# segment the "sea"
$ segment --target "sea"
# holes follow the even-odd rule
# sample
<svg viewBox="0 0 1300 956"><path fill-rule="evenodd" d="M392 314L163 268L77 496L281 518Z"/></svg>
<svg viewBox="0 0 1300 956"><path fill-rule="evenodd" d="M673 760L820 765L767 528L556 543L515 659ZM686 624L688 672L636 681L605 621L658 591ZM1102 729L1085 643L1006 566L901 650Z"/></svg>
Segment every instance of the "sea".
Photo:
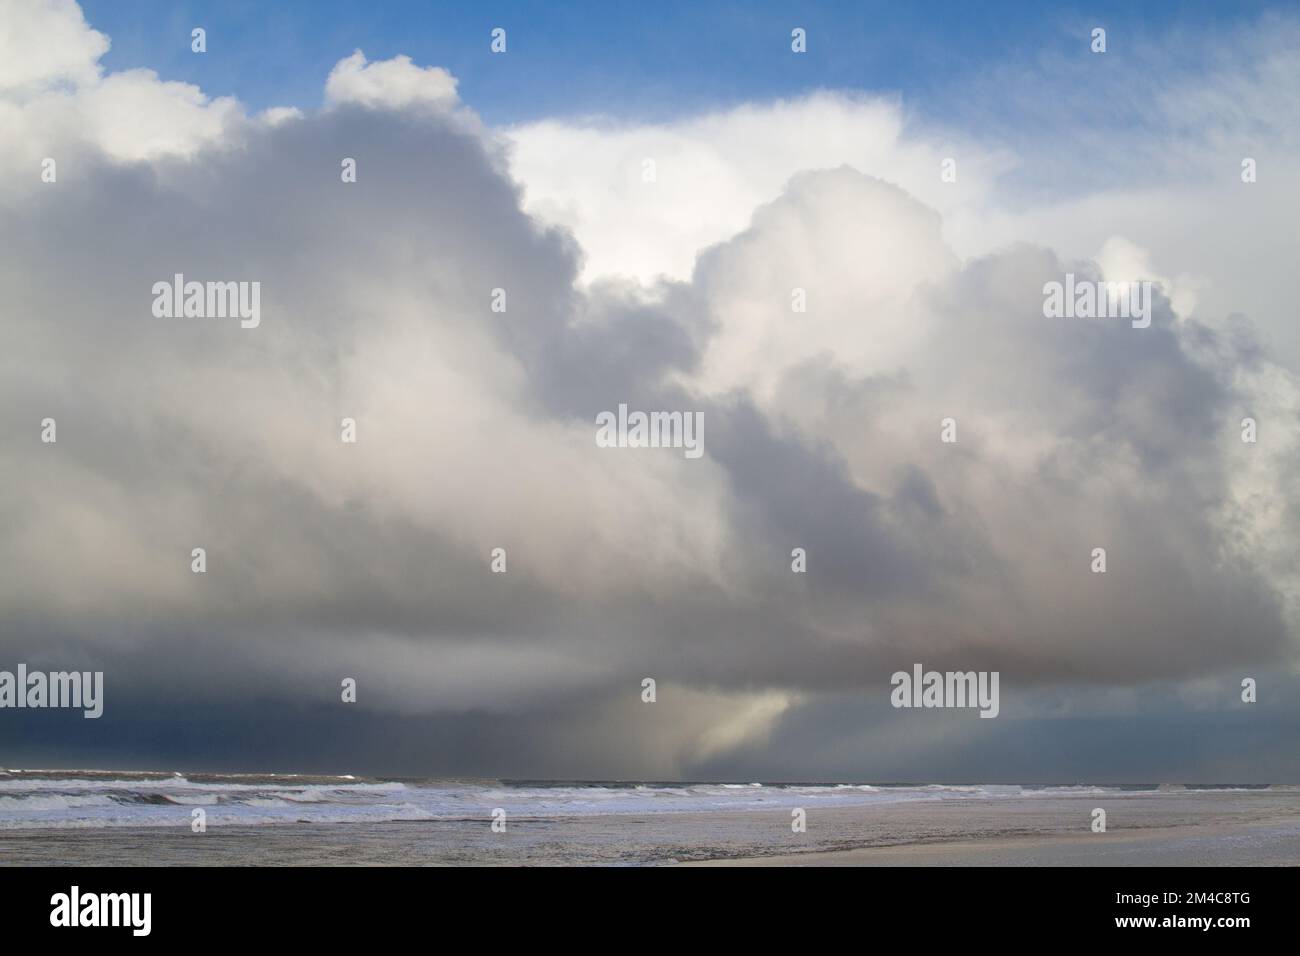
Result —
<svg viewBox="0 0 1300 956"><path fill-rule="evenodd" d="M1094 834L1095 808L1106 810L1108 833L1149 838L1216 863L1214 843L1224 856L1217 862L1289 862L1300 849L1300 787L1156 784L1127 786L996 784L545 781L386 778L262 773L0 769L0 865L212 865L657 865L688 862L781 859L851 850L997 844Z"/></svg>

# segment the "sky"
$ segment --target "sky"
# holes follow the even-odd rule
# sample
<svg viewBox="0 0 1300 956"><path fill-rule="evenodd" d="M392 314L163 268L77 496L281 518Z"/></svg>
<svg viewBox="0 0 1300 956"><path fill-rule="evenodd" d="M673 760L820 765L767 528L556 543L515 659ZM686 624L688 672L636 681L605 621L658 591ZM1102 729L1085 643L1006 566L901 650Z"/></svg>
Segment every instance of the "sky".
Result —
<svg viewBox="0 0 1300 956"><path fill-rule="evenodd" d="M747 4L609 5L186 4L0 0L0 336L0 668L104 671L105 714L0 708L0 765L570 779L981 782L1300 782L1299 333L1292 282L1300 174L1294 90L1300 86L1300 16L1293 5ZM893 708L891 674L923 667L1000 673L1000 714ZM1066 278L1150 286L1150 324L1045 316L1044 289ZM703 450L601 447L596 422L619 407L703 416ZM168 316L154 297L178 272L193 281L259 282L259 319ZM506 52L490 52L492 28L506 29ZM807 30L807 53L791 51L793 28Z"/></svg>
<svg viewBox="0 0 1300 956"><path fill-rule="evenodd" d="M406 54L419 63L444 66L460 79L461 94L487 122L496 124L610 113L626 120L670 120L681 114L762 99L799 95L820 88L907 92L927 114L939 117L959 114L965 81L981 75L991 63L1032 62L1043 56L1084 58L1076 39L1079 25L1110 27L1133 47L1174 31L1202 37L1256 21L1274 5L1263 3L1168 2L1087 4L838 2L834 3L684 2L609 5L596 2L455 3L408 0L366 4L343 0L268 4L248 0L214 3L155 0L87 0L83 7L91 23L114 39L102 63L110 70L151 68L172 79L235 95L253 110L284 104L312 107L321 104L320 76L358 47L374 60ZM808 58L778 57L796 24L814 37ZM222 37L203 58L190 55L187 37L197 24ZM491 57L488 36L494 27L507 28L509 57Z"/></svg>

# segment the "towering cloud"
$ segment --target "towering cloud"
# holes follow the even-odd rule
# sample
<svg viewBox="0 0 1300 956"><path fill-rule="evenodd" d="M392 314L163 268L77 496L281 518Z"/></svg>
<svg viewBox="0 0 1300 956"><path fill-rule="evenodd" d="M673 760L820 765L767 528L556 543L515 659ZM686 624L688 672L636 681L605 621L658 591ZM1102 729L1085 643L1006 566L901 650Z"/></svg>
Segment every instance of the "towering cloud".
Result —
<svg viewBox="0 0 1300 956"><path fill-rule="evenodd" d="M676 278L583 277L584 261L604 261L563 225L529 213L507 142L460 104L447 71L350 55L329 74L327 109L248 117L237 104L143 73L102 75L103 41L64 3L29 8L70 35L57 60L11 62L0 76L0 155L5 155L0 373L0 651L6 659L105 671L105 716L197 702L218 712L331 705L343 676L358 678L358 709L420 721L472 712L505 722L520 752L577 748L581 767L662 776L766 738L779 722L827 694L889 695L888 674L913 664L1001 670L1003 701L1066 683L1120 687L1288 666L1295 659L1297 509L1287 483L1296 463L1297 385L1242 321L1218 327L1177 311L1158 280L1150 329L1119 320L1044 319L1042 287L1069 272L1096 280L1154 278L1120 245L1102 267L1025 242L965 260L949 247L940 213L905 189L841 163L784 180ZM596 446L595 417L620 406L703 413L705 454ZM180 274L199 282L260 282L260 321L154 316L152 286ZM663 687L653 719L637 701L643 676ZM1259 421L1259 442L1241 442L1242 418ZM41 158L57 160L57 181L41 182ZM1107 550L1107 573L1092 573L1093 549ZM492 573L492 549L505 549L507 573ZM808 573L791 572L794 548L806 552ZM342 419L354 419L356 443L340 441ZM191 550L202 547L208 570L192 573ZM57 421L57 442L41 441L45 418Z"/></svg>

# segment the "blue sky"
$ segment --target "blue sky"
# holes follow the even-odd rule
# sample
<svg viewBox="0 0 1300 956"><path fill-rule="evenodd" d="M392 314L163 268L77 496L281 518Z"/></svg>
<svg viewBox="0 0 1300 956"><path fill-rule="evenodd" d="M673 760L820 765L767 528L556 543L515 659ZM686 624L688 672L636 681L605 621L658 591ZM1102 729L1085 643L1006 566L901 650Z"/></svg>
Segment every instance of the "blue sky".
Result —
<svg viewBox="0 0 1300 956"><path fill-rule="evenodd" d="M1171 2L1063 4L1001 2L905 3L683 3L515 2L505 3L358 2L351 0L270 3L236 0L221 3L160 0L83 0L88 22L113 39L104 63L110 71L149 66L164 78L194 82L211 95L236 95L253 110L282 104L309 108L319 103L324 79L335 62L360 47L371 61L405 53L422 65L443 65L459 77L461 97L491 123L513 123L545 117L608 114L650 121L741 101L792 95L820 87L902 92L913 108L939 119L960 111L968 82L997 64L1041 62L1044 57L1087 57L1087 27L1106 26L1112 51L1178 35L1189 37L1189 70L1203 41L1268 8L1260 3ZM794 25L809 30L809 53L800 57L789 53L789 31ZM509 53L494 57L488 50L489 31L498 25L508 29ZM209 34L207 55L190 53L191 27L203 25Z"/></svg>

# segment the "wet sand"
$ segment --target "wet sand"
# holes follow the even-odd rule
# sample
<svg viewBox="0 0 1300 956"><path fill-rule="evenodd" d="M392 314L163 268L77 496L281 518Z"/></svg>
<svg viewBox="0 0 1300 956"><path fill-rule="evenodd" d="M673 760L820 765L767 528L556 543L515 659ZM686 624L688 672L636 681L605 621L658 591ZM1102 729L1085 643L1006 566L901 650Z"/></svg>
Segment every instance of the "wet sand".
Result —
<svg viewBox="0 0 1300 956"><path fill-rule="evenodd" d="M686 866L1005 866L1300 866L1300 823L1281 821L1275 824L1228 826L1197 825L1100 834L1040 835L991 840L958 840L900 846L876 847L682 863Z"/></svg>
<svg viewBox="0 0 1300 956"><path fill-rule="evenodd" d="M965 806L950 804L904 808L907 826L915 835L912 839L872 841L875 845L845 846L835 849L697 861L701 865L844 866L1300 866L1300 801L1294 791L1173 791L1149 792L1012 801L993 800ZM1100 805L1107 813L1107 831L1095 834L1091 829L1092 809Z"/></svg>

